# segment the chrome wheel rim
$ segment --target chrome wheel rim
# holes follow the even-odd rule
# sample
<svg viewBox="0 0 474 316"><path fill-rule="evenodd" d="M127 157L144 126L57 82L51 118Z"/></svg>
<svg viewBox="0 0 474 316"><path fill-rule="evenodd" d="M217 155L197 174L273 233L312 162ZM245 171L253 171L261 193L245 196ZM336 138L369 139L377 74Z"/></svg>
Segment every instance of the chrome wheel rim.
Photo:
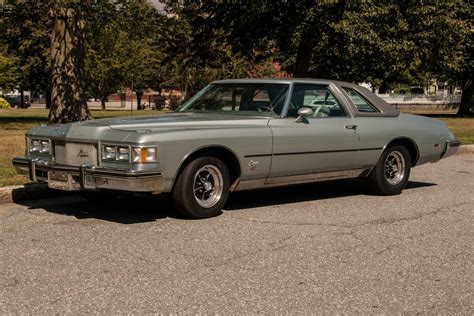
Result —
<svg viewBox="0 0 474 316"><path fill-rule="evenodd" d="M398 151L392 151L387 157L385 161L384 167L384 171L385 177L389 184L393 185L397 185L403 180L405 172L405 160L402 154Z"/></svg>
<svg viewBox="0 0 474 316"><path fill-rule="evenodd" d="M194 179L194 183L193 187L194 195L196 201L201 207L206 208L210 208L217 204L221 198L223 191L223 178L222 174L218 168L212 165L206 165L199 169L196 173Z"/></svg>

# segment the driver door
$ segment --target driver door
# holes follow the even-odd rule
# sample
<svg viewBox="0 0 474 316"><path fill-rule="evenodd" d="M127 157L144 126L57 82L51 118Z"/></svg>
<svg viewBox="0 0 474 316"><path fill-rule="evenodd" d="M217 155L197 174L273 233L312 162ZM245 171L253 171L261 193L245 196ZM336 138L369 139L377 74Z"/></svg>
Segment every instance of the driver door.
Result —
<svg viewBox="0 0 474 316"><path fill-rule="evenodd" d="M305 84L295 84L293 89L287 117L278 119L271 119L269 124L273 132L273 153L270 174L267 182L271 183L275 178L302 175L306 175L329 172L346 171L353 169L355 160L359 145L359 141L354 120L347 111L336 98L328 86ZM302 106L313 108L314 115L299 123L295 122L298 110Z"/></svg>

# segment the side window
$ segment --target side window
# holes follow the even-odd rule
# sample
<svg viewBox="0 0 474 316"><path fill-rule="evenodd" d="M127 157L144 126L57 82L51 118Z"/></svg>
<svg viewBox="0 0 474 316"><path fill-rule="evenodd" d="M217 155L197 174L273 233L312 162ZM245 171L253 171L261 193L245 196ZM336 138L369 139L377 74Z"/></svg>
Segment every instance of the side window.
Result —
<svg viewBox="0 0 474 316"><path fill-rule="evenodd" d="M304 107L309 107L313 109L313 117L321 118L332 117L338 117L345 116L345 112L339 102L329 90L327 86L306 85L300 84L295 84L291 100L288 111L288 117L296 117L299 108Z"/></svg>
<svg viewBox="0 0 474 316"><path fill-rule="evenodd" d="M356 91L354 89L343 87L343 88L350 98L352 102L356 107L359 112L372 113L379 112L375 107L370 104L367 100Z"/></svg>

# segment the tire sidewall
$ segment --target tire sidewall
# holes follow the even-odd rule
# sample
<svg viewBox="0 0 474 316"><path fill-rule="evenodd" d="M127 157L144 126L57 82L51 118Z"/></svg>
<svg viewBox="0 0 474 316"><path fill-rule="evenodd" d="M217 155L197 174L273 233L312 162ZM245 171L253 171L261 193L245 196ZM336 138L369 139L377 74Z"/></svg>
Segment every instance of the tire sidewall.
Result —
<svg viewBox="0 0 474 316"><path fill-rule="evenodd" d="M194 160L187 165L179 177L179 188L180 192L177 193L175 204L180 212L185 216L197 219L213 217L219 215L228 197L230 184L228 167L221 160L213 157L201 157ZM223 186L223 191L219 200L216 204L209 208L205 208L198 204L195 198L194 191L194 182L197 171L207 165L211 165L217 167L222 174Z"/></svg>
<svg viewBox="0 0 474 316"><path fill-rule="evenodd" d="M411 162L410 155L407 149L403 146L395 145L387 148L383 153L375 169L372 177L378 190L383 194L388 195L393 195L400 194L407 184L409 180L410 173L411 167ZM397 151L401 153L405 161L405 169L403 178L401 182L395 185L389 183L385 176L385 162L388 156L395 151Z"/></svg>

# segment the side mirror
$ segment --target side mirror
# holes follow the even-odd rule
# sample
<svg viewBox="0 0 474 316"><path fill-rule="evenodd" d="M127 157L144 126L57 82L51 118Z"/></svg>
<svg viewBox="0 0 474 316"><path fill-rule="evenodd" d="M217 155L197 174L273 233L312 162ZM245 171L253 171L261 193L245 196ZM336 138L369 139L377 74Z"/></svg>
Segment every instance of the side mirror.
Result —
<svg viewBox="0 0 474 316"><path fill-rule="evenodd" d="M298 116L295 121L295 122L299 123L303 122L304 118L308 117L312 117L314 113L312 109L308 107L301 107L298 111Z"/></svg>

